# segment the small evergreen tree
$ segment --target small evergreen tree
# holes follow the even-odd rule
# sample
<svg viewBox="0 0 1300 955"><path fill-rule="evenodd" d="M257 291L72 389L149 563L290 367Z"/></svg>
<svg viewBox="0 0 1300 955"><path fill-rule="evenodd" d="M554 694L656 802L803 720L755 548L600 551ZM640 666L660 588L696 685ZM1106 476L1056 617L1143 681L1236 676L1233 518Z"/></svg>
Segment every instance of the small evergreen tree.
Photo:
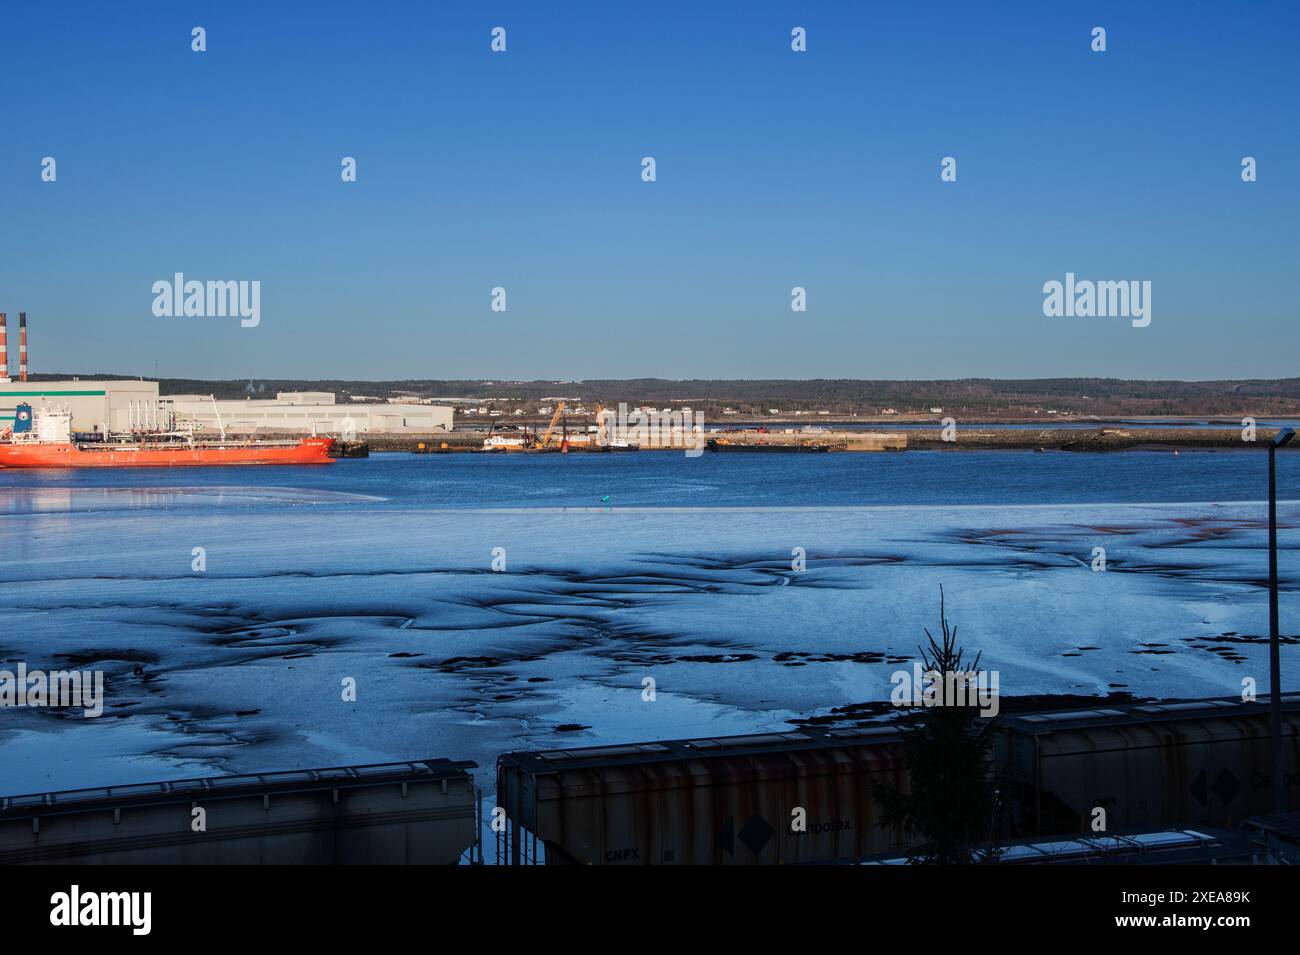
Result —
<svg viewBox="0 0 1300 955"><path fill-rule="evenodd" d="M884 782L873 787L882 809L881 827L900 826L913 845L908 854L912 863L963 864L979 861L994 861L995 855L991 850L996 796L991 775L990 756L995 718L982 716L978 706L964 704L964 693L956 700L944 698L943 688L954 686L955 675L978 672L980 654L967 668L963 651L958 645L956 628L948 625L941 587L941 640L925 630L928 646L919 648L924 671L936 675L940 689L940 703L923 707L901 719L903 762L911 781L907 792Z"/></svg>

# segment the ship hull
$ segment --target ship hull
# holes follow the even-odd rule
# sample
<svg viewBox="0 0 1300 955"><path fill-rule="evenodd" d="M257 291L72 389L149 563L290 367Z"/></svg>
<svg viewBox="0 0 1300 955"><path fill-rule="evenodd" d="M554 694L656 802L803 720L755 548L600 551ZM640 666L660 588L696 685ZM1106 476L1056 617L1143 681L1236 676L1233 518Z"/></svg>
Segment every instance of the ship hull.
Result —
<svg viewBox="0 0 1300 955"><path fill-rule="evenodd" d="M110 446L84 447L71 443L24 443L0 444L0 468L170 467L199 466L330 464L334 460L328 455L334 440L329 438L308 438L295 445L261 446L255 444L208 447Z"/></svg>

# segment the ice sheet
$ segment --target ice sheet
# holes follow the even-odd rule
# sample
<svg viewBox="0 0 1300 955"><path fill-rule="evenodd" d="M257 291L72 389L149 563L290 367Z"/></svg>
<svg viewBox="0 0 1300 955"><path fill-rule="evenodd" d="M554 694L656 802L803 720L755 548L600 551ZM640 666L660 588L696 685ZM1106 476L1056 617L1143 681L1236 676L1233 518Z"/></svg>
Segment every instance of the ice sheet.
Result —
<svg viewBox="0 0 1300 955"><path fill-rule="evenodd" d="M844 706L888 699L891 672L909 666L926 627L937 628L940 585L962 642L1000 673L1002 694L1131 692L1151 696L1235 695L1248 675L1267 688L1266 556L1259 504L1229 503L717 508L433 509L414 506L295 506L290 493L275 508L205 507L12 511L2 519L8 557L0 567L0 661L106 670L109 708L96 722L36 709L0 711L6 793L192 775L197 770L244 772L440 756L477 760L487 787L496 754L513 749L767 731ZM1282 552L1284 632L1295 633L1297 557L1292 546ZM1282 649L1286 688L1300 687L1294 640ZM1285 504L1281 516L1289 529L1300 520L1300 506ZM1094 547L1106 548L1107 571L1090 569ZM357 680L356 702L341 699L345 677ZM206 571L190 569L196 546L206 552ZM806 570L792 570L793 548L806 551ZM492 570L494 548L505 548L505 570ZM655 680L654 700L643 699L645 678Z"/></svg>

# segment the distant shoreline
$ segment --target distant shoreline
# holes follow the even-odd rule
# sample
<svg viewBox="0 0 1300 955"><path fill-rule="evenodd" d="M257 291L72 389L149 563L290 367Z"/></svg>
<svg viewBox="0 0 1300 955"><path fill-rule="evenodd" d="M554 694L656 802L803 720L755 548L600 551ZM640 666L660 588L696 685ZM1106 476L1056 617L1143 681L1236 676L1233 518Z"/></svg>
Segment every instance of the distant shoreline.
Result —
<svg viewBox="0 0 1300 955"><path fill-rule="evenodd" d="M160 395L214 395L217 399L273 398L277 392L327 391L340 402L422 402L455 407L457 421L530 421L545 418L561 399L572 421L594 413L596 405L691 409L713 424L749 421L786 425L804 423L904 424L937 420L950 416L965 423L1126 423L1198 421L1238 425L1245 415L1261 421L1300 416L1300 378L1169 380L1072 377L1052 378L874 379L683 379L649 378L591 379L410 379L274 378L214 379L144 376L159 382ZM117 374L52 373L32 374L31 381L136 378Z"/></svg>
<svg viewBox="0 0 1300 955"><path fill-rule="evenodd" d="M1082 429L1078 428L995 430L963 427L958 425L954 441L944 441L941 430L932 428L889 431L891 435L906 434L908 451L1054 451L1080 453L1132 451L1263 451L1272 432L1266 428L1259 428L1254 442L1243 441L1241 429L1135 428ZM421 443L429 453L479 453L513 456L539 452L481 452L483 432L461 432L426 436L376 434L362 438L372 453L418 451ZM824 437L834 453L865 454L902 453L906 451L850 451L835 447L835 434L830 431ZM806 443L817 443L824 435L804 432L799 438ZM641 453L683 453L681 448L645 449ZM723 433L708 432L705 437L723 437ZM575 448L571 454L595 453ZM558 448L550 448L546 453L559 453ZM773 432L772 438L788 437Z"/></svg>

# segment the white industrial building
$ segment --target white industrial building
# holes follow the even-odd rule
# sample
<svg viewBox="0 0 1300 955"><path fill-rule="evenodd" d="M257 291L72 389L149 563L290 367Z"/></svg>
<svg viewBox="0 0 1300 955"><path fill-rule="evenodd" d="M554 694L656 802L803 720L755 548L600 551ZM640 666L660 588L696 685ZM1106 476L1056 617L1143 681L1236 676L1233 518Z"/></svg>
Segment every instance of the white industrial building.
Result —
<svg viewBox="0 0 1300 955"><path fill-rule="evenodd" d="M423 433L452 430L452 407L396 402L337 404L333 392L280 392L275 399L215 400L206 395L160 396L158 382L138 380L96 380L74 379L53 381L0 381L0 433L12 425L18 403L68 408L72 414L72 427L75 432L100 433L166 429L172 411L181 425L192 423L200 431L237 433L313 433L339 435L346 433Z"/></svg>
<svg viewBox="0 0 1300 955"><path fill-rule="evenodd" d="M280 432L329 434L402 433L423 433L452 430L452 407L398 402L337 404L333 392L279 392L275 399L214 400L206 395L185 395L165 396L162 401L170 404L180 420L194 423L199 429L232 433L269 433Z"/></svg>
<svg viewBox="0 0 1300 955"><path fill-rule="evenodd" d="M159 395L158 382L135 380L91 380L75 379L47 381L0 381L0 432L12 425L17 404L27 403L36 408L42 405L65 407L72 412L72 430L82 432L128 431L132 406L156 405Z"/></svg>

